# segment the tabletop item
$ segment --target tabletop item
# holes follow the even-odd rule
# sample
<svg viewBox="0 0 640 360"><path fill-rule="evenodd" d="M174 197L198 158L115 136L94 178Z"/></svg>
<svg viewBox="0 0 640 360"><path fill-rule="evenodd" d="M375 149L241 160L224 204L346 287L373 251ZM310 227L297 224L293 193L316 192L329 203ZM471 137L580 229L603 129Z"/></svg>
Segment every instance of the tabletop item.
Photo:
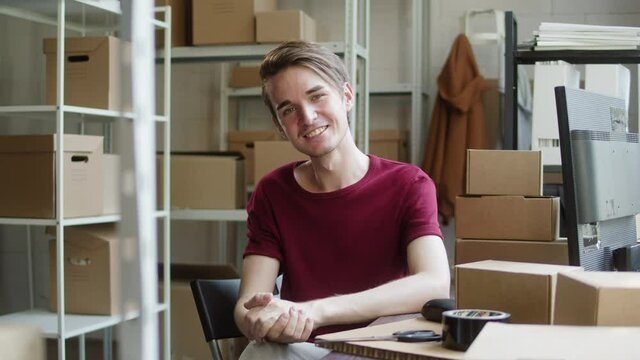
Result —
<svg viewBox="0 0 640 360"><path fill-rule="evenodd" d="M449 349L461 351L466 351L487 322L509 322L511 315L505 312L491 310L471 309L448 310L442 313L442 329L443 346Z"/></svg>
<svg viewBox="0 0 640 360"><path fill-rule="evenodd" d="M375 341L387 341L410 342L418 342L441 341L441 335L438 334L431 330L406 330L404 331L399 331L395 332L390 335L372 336L353 337L333 339L316 339L316 344L328 343L343 342Z"/></svg>
<svg viewBox="0 0 640 360"><path fill-rule="evenodd" d="M441 324L442 318L442 312L455 309L455 301L452 299L433 299L426 302L421 309L421 313L423 317L427 320L436 322Z"/></svg>

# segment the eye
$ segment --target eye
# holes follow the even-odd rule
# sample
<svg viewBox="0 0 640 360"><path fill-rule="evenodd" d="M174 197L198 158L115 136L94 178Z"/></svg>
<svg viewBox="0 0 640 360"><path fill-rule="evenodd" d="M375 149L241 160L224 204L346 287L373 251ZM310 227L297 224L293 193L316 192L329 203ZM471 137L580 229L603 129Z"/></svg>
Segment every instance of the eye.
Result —
<svg viewBox="0 0 640 360"><path fill-rule="evenodd" d="M295 107L293 106L288 106L283 109L282 114L284 116L286 116L294 112L295 111Z"/></svg>
<svg viewBox="0 0 640 360"><path fill-rule="evenodd" d="M324 95L325 94L315 94L311 96L311 100L313 101L317 101L321 99Z"/></svg>

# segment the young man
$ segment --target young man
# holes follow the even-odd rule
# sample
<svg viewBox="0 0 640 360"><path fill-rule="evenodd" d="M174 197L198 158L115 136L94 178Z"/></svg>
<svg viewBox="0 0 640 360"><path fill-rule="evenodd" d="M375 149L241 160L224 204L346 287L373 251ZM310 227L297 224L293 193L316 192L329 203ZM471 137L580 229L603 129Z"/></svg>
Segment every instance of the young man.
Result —
<svg viewBox="0 0 640 360"><path fill-rule="evenodd" d="M449 268L438 222L435 189L432 180L418 167L363 154L356 146L349 128L348 115L355 98L344 64L336 55L316 44L303 42L287 42L267 54L260 71L263 82L263 98L277 127L297 150L309 156L309 160L285 165L265 176L256 186L248 205L248 244L245 250L240 295L235 311L236 322L243 333L252 341L242 358L320 358L327 352L304 342L319 334L363 326L380 316L417 312L428 299L449 297ZM271 295L275 280L279 273L284 274L280 300Z"/></svg>

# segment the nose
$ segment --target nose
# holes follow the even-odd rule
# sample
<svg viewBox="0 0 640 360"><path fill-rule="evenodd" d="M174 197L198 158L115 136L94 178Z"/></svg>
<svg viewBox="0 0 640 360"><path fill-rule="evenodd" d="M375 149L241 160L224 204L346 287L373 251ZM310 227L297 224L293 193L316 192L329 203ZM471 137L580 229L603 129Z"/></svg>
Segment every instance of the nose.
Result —
<svg viewBox="0 0 640 360"><path fill-rule="evenodd" d="M300 109L301 121L306 124L311 123L316 120L317 116L317 114L315 108L312 104L303 104Z"/></svg>

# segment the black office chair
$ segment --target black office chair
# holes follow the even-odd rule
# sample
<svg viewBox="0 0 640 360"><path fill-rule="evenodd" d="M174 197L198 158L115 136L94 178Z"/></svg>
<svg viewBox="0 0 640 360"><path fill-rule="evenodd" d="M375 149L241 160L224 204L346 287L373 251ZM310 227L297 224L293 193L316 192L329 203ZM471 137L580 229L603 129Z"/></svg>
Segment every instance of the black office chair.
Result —
<svg viewBox="0 0 640 360"><path fill-rule="evenodd" d="M238 298L240 283L240 279L217 279L215 280L194 280L190 282L191 287L194 299L206 340L212 353L213 359L218 360L223 360L222 354L217 340L242 337L244 336L237 327L234 320L234 308Z"/></svg>

